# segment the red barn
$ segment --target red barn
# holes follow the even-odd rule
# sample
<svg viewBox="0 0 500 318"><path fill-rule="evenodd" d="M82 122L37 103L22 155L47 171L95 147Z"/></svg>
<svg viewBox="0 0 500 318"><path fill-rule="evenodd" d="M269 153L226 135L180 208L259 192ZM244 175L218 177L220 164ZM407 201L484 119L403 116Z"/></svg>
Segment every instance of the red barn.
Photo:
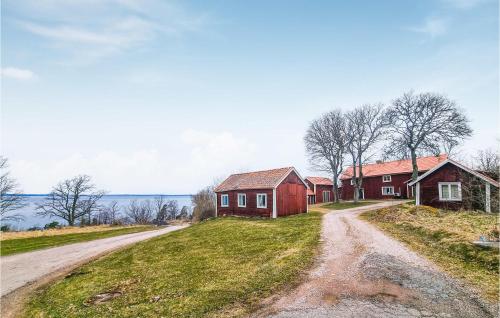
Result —
<svg viewBox="0 0 500 318"><path fill-rule="evenodd" d="M328 202L332 202L334 197L333 188L333 182L329 178L321 177L306 177L305 180L309 187L308 194L308 204L324 203Z"/></svg>
<svg viewBox="0 0 500 318"><path fill-rule="evenodd" d="M491 213L492 201L495 211L498 211L498 195L499 183L491 178L469 168L451 159L447 159L420 176L417 180L409 183L411 186L415 186L416 200L416 205L428 205L438 208L458 210L458 209L479 210L483 210Z"/></svg>
<svg viewBox="0 0 500 318"><path fill-rule="evenodd" d="M412 189L407 183L411 181L412 173L412 164L411 160L396 160L398 161L380 162L363 165L363 176L362 185L360 191L360 199L383 199L406 198L413 197ZM346 169L340 177L342 185L342 200L352 200L354 196L353 175L353 170L352 166ZM430 156L417 158L417 162L419 174L424 173L447 159L447 155L443 154L438 156Z"/></svg>
<svg viewBox="0 0 500 318"><path fill-rule="evenodd" d="M307 192L308 188L307 184L293 167L237 174L231 175L215 189L216 195L216 216L230 215L272 217L273 218L307 212Z"/></svg>

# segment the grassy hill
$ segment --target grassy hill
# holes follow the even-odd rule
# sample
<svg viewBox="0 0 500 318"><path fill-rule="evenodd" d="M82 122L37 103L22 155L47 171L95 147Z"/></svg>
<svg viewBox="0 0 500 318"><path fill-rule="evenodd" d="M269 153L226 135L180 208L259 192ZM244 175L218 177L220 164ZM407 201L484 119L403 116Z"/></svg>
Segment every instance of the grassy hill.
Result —
<svg viewBox="0 0 500 318"><path fill-rule="evenodd" d="M284 286L296 282L303 271L311 265L319 243L321 220L319 212L274 219L219 218L211 220L134 245L84 266L65 278L37 292L29 301L23 315L27 317L217 317L241 316L255 309L261 299L271 295Z"/></svg>

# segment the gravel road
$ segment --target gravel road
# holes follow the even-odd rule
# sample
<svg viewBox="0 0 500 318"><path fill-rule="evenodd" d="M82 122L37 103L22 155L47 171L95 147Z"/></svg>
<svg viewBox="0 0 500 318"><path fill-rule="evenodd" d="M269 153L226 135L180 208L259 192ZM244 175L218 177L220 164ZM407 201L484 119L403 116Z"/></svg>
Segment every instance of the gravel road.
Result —
<svg viewBox="0 0 500 318"><path fill-rule="evenodd" d="M158 230L149 231L118 236L86 242L67 245L25 253L2 257L0 257L0 266L1 270L0 283L0 291L2 297L26 285L36 282L44 277L60 271L63 271L103 254L134 243L174 231L186 227L187 225L180 226L171 226Z"/></svg>
<svg viewBox="0 0 500 318"><path fill-rule="evenodd" d="M373 226L356 218L361 212L394 204L397 202L384 202L379 204L330 213L324 216L322 233L323 251L319 263L302 284L288 294L269 300L270 305L255 315L259 317L427 317L498 317L495 306L485 302L476 294L438 269L428 261L405 247L399 242L387 236Z"/></svg>

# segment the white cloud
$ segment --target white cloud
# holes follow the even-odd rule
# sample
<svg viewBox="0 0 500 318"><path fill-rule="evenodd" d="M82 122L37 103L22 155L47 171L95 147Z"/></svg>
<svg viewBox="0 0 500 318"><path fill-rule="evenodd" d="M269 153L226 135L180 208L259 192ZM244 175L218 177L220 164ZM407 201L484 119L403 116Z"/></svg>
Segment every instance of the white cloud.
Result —
<svg viewBox="0 0 500 318"><path fill-rule="evenodd" d="M202 13L191 13L175 3L156 0L137 1L133 0L116 0L88 1L63 1L53 0L29 1L23 2L10 2L11 10L17 11L24 19L16 21L19 27L48 41L46 46L70 55L64 62L70 62L74 64L86 64L94 62L99 59L130 50L144 48L143 44L150 41L168 38L178 38L186 34L196 32L202 32L210 19L209 15Z"/></svg>
<svg viewBox="0 0 500 318"><path fill-rule="evenodd" d="M6 78L10 78L18 80L30 80L34 78L35 78L35 74L30 70L26 69L22 69L13 67L6 67L1 69L1 71L2 77Z"/></svg>
<svg viewBox="0 0 500 318"><path fill-rule="evenodd" d="M436 37L441 36L447 33L449 24L449 20L445 18L433 17L425 20L423 24L419 26L414 27L410 27L409 30L429 36L432 38Z"/></svg>
<svg viewBox="0 0 500 318"><path fill-rule="evenodd" d="M160 149L146 149L123 153L107 151L91 155L76 153L66 157L48 161L35 159L11 160L10 164L12 176L16 178L27 193L46 193L59 181L81 174L87 174L93 177L94 182L99 188L114 193L161 193L174 194L191 193L213 182L213 179L245 168L255 159L256 147L250 142L227 132L209 132L189 129L174 137L176 145Z"/></svg>

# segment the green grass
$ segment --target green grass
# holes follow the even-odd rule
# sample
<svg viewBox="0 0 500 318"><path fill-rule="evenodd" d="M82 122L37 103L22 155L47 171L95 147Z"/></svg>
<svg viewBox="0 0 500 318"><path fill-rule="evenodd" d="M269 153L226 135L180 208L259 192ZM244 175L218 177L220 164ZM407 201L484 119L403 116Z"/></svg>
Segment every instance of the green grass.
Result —
<svg viewBox="0 0 500 318"><path fill-rule="evenodd" d="M409 205L398 206L364 213L360 217L373 223L386 232L405 243L412 249L429 258L444 270L452 275L469 283L479 291L487 298L494 301L498 300L499 292L499 253L498 249L491 249L475 246L471 242L488 233L497 226L497 215L477 212L459 212L451 211L447 212L428 207L417 207Z"/></svg>
<svg viewBox="0 0 500 318"><path fill-rule="evenodd" d="M320 207L335 210L340 210L347 209L364 206L371 205L379 202L369 201L359 201L355 203L351 201L340 201L342 202L335 203L331 203L323 205Z"/></svg>
<svg viewBox="0 0 500 318"><path fill-rule="evenodd" d="M56 235L52 236L41 236L37 237L23 238L4 240L0 242L0 255L3 256L19 253L27 252L46 248L64 245L74 243L88 241L116 236L126 234L141 232L157 228L153 226L134 226L132 227L127 227L114 230L110 230L91 232Z"/></svg>
<svg viewBox="0 0 500 318"><path fill-rule="evenodd" d="M319 242L322 215L316 212L277 219L252 219L228 217L211 220L134 245L84 266L71 275L38 292L29 300L24 312L25 317L226 317L242 316L256 309L261 300L282 288L298 282L303 272L312 264ZM99 305L88 303L97 294L114 291L122 295Z"/></svg>

